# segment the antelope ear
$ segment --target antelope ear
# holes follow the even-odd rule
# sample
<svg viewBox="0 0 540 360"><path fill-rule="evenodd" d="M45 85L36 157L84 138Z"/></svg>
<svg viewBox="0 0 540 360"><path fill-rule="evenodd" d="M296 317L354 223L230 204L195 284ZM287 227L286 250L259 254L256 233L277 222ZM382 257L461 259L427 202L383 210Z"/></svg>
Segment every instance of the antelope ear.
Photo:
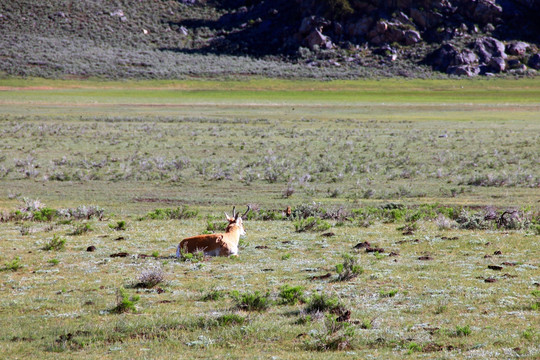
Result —
<svg viewBox="0 0 540 360"><path fill-rule="evenodd" d="M231 217L230 218L226 212L224 213L227 220L229 221L233 220Z"/></svg>

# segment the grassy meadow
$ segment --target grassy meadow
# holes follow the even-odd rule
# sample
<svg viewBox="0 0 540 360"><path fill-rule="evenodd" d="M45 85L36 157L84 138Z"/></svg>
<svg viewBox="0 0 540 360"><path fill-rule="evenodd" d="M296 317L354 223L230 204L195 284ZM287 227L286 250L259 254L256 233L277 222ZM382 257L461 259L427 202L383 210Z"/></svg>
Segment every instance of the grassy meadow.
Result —
<svg viewBox="0 0 540 360"><path fill-rule="evenodd" d="M120 82L1 79L0 90L0 350L9 359L38 358L269 358L282 359L403 358L478 359L539 358L540 352L540 81L536 80L382 80L325 82L272 80L220 81L132 81ZM248 203L254 208L244 221L247 236L242 239L238 258L204 258L198 254L175 259L176 246L183 237L220 230L224 223L223 211L244 210Z"/></svg>

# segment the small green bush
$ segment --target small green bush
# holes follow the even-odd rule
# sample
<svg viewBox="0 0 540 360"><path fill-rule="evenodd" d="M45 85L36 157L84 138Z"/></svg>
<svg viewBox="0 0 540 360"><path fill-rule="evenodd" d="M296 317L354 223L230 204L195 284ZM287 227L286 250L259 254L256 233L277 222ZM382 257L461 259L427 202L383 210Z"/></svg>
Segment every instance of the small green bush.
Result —
<svg viewBox="0 0 540 360"><path fill-rule="evenodd" d="M457 325L456 328L455 335L459 337L469 336L471 334L471 330L469 325L461 326Z"/></svg>
<svg viewBox="0 0 540 360"><path fill-rule="evenodd" d="M328 230L332 226L327 222L315 217L309 217L304 219L300 219L294 222L295 230L297 232L308 232L306 231L320 232Z"/></svg>
<svg viewBox="0 0 540 360"><path fill-rule="evenodd" d="M52 239L43 247L43 250L47 251L51 251L52 250L57 251L64 250L66 242L66 239L60 237L56 234L54 234Z"/></svg>
<svg viewBox="0 0 540 360"><path fill-rule="evenodd" d="M333 315L327 315L325 319L324 328L320 331L314 331L310 332L312 340L306 343L308 349L311 349L319 351L335 351L353 349L353 341L355 333L354 328L350 323L338 321L337 317Z"/></svg>
<svg viewBox="0 0 540 360"><path fill-rule="evenodd" d="M140 296L135 295L130 298L129 295L125 289L122 288L118 290L117 297L117 304L112 310L112 312L117 313L123 313L131 311L136 311L136 306L135 308L136 303L140 300Z"/></svg>
<svg viewBox="0 0 540 360"><path fill-rule="evenodd" d="M236 307L243 310L250 311L263 311L267 309L270 305L270 295L268 292L263 295L259 291L251 292L246 292L241 294L235 291L231 294L236 303Z"/></svg>
<svg viewBox="0 0 540 360"><path fill-rule="evenodd" d="M121 231L126 230L127 225L125 220L120 220L115 224L111 224L107 225L110 226L108 227L114 230Z"/></svg>
<svg viewBox="0 0 540 360"><path fill-rule="evenodd" d="M390 290L386 290L388 291L382 290L379 293L379 294L381 297L386 298L394 297L398 292L400 290L394 289Z"/></svg>
<svg viewBox="0 0 540 360"><path fill-rule="evenodd" d="M169 219L178 219L176 220L185 219L189 219L197 216L199 212L195 209L191 209L187 206L183 206L175 209L168 208L164 209L159 208L146 214L142 219L162 220Z"/></svg>
<svg viewBox="0 0 540 360"><path fill-rule="evenodd" d="M303 287L298 286L283 285L280 290L279 296L281 304L293 305L300 302L300 303L304 302L303 291Z"/></svg>
<svg viewBox="0 0 540 360"><path fill-rule="evenodd" d="M80 224L76 226L74 230L67 235L69 235L76 236L84 234L88 232L93 231L93 229L91 225L87 223L83 223L85 224Z"/></svg>
<svg viewBox="0 0 540 360"><path fill-rule="evenodd" d="M220 300L224 298L226 294L224 291L212 289L204 295L202 296L201 300L204 301L215 301Z"/></svg>
<svg viewBox="0 0 540 360"><path fill-rule="evenodd" d="M5 266L4 270L9 271L15 271L19 270L22 266L21 262L19 261L21 260L20 257L17 257L13 259L13 260L6 263L5 262Z"/></svg>
<svg viewBox="0 0 540 360"><path fill-rule="evenodd" d="M344 281L352 279L363 273L363 268L357 264L358 260L355 256L348 254L344 254L342 255L344 262L336 265L336 271L338 275L338 281Z"/></svg>
<svg viewBox="0 0 540 360"><path fill-rule="evenodd" d="M318 294L313 294L309 299L306 305L305 311L308 313L334 311L338 311L343 308L338 298L336 297L330 296L324 293L320 293Z"/></svg>
<svg viewBox="0 0 540 360"><path fill-rule="evenodd" d="M227 314L225 315L219 316L216 320L220 326L241 325L245 322L245 318L239 315L235 314Z"/></svg>
<svg viewBox="0 0 540 360"><path fill-rule="evenodd" d="M40 221L44 222L46 221L50 221L56 216L57 212L55 209L49 208L43 208L41 209L33 212L32 220L36 221Z"/></svg>

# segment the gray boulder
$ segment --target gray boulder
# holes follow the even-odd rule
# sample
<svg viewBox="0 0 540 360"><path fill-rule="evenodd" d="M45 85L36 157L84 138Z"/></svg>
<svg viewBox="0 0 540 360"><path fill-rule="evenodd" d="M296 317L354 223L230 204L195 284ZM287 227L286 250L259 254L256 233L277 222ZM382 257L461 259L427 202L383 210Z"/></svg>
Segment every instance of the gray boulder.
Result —
<svg viewBox="0 0 540 360"><path fill-rule="evenodd" d="M331 41L330 38L324 35L318 30L314 30L306 37L306 41L308 46L311 50L315 49L315 46L326 49L330 49L334 46L333 45Z"/></svg>
<svg viewBox="0 0 540 360"><path fill-rule="evenodd" d="M421 36L419 32L414 30L406 30L404 33L404 37L406 45L412 45L417 43L421 41L422 40Z"/></svg>
<svg viewBox="0 0 540 360"><path fill-rule="evenodd" d="M450 67L454 67L464 65L469 66L478 63L478 58L475 53L468 49L459 50L456 46L450 44L444 44L438 49L429 56L427 60L429 64L430 63L436 68L442 71L446 71ZM454 70L457 71L462 71L460 70Z"/></svg>
<svg viewBox="0 0 540 360"><path fill-rule="evenodd" d="M499 57L503 59L507 59L507 55L505 52L505 45L500 41L494 38L490 37L484 37L476 40L473 45L473 48L476 54L478 54L480 61L487 64L491 59L493 57Z"/></svg>
<svg viewBox="0 0 540 360"><path fill-rule="evenodd" d="M531 46L528 44L524 42L518 41L517 42L513 42L507 45L506 48L506 52L511 55L522 56L526 53L527 49Z"/></svg>
<svg viewBox="0 0 540 360"><path fill-rule="evenodd" d="M499 57L493 57L488 64L488 67L491 71L496 73L503 72L506 70L506 65L505 60Z"/></svg>
<svg viewBox="0 0 540 360"><path fill-rule="evenodd" d="M473 66L462 65L458 66L450 66L447 70L448 75L463 76L472 77L477 75L481 72L478 66Z"/></svg>

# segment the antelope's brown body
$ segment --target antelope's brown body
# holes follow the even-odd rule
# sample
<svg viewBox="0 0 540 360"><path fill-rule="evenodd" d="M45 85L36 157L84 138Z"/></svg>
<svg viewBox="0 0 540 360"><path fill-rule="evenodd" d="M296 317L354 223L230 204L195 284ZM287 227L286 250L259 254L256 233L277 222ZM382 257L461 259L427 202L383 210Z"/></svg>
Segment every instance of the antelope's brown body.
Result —
<svg viewBox="0 0 540 360"><path fill-rule="evenodd" d="M235 209L233 207L233 217L229 217L226 213L226 218L229 223L224 233L199 235L183 239L178 246L177 251L177 257L180 257L182 253L193 253L199 251L203 251L206 256L238 256L238 245L240 236L245 235L242 219L239 215L235 213ZM245 216L250 209L248 205L248 209L244 215Z"/></svg>

